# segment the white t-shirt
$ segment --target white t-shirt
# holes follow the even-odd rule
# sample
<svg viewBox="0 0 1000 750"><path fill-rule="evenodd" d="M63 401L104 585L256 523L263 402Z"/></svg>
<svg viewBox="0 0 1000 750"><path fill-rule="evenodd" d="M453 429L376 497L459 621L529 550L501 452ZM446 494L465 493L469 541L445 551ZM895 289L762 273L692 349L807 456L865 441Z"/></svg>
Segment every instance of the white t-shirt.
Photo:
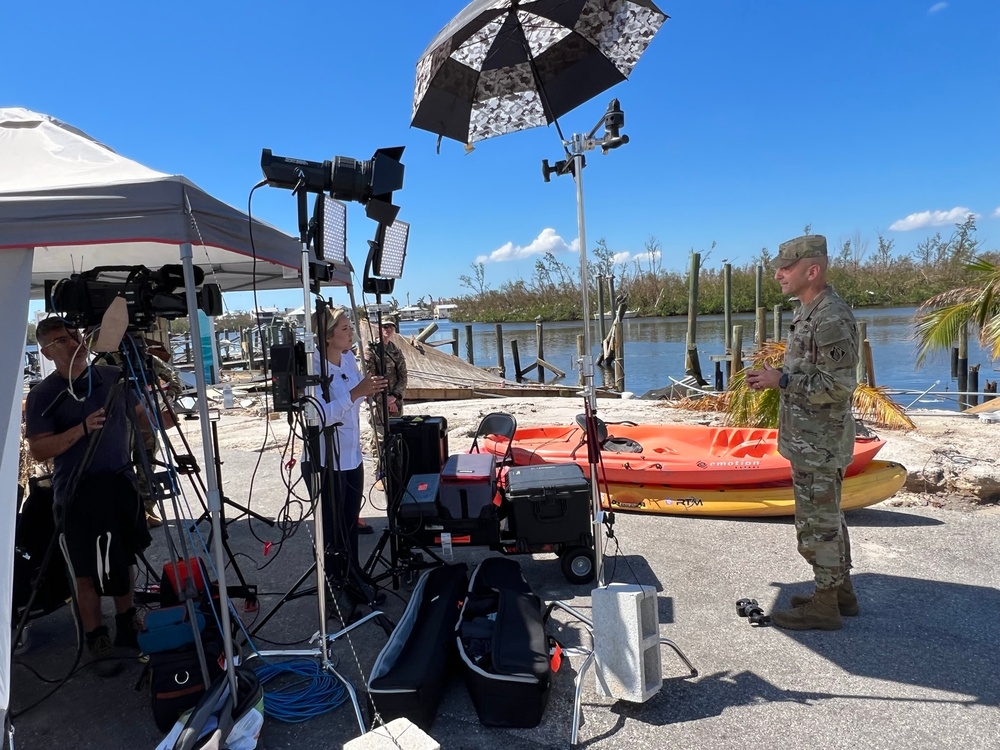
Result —
<svg viewBox="0 0 1000 750"><path fill-rule="evenodd" d="M320 427L327 427L340 423L332 435L335 446L334 470L351 470L361 465L363 461L360 437L360 411L366 398L351 399L350 392L363 378L353 353L349 351L342 354L340 367L327 361L327 374L330 379L329 392L329 401L324 401L322 390L319 386L310 389L318 404L322 404ZM319 351L313 354L314 372L321 376ZM320 464L325 465L326 439L323 439L320 448Z"/></svg>

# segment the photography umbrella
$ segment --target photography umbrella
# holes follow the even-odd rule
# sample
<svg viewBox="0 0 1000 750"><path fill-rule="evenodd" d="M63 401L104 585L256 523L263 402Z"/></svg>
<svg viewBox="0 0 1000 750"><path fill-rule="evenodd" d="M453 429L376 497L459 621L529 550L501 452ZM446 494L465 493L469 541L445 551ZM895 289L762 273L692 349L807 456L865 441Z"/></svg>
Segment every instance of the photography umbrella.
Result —
<svg viewBox="0 0 1000 750"><path fill-rule="evenodd" d="M475 0L445 26L418 60L411 125L465 143L545 125L627 78L667 16L649 0Z"/></svg>

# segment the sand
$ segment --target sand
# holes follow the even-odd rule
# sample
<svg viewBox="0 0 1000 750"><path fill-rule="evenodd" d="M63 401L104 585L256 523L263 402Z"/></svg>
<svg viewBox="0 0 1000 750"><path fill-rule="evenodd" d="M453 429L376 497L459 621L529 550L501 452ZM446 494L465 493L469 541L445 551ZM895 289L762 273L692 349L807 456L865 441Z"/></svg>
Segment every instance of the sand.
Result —
<svg viewBox="0 0 1000 750"><path fill-rule="evenodd" d="M875 430L887 443L877 457L902 463L908 470L907 486L888 501L888 505L945 507L958 510L970 510L1000 501L1000 468L995 447L1000 441L1000 423L987 423L972 415L918 410L911 413L918 429L908 432ZM548 424L567 424L584 409L582 398L492 398L407 404L407 414L427 414L447 419L450 450L456 452L471 444L476 427L485 414L495 411L511 413L521 427ZM261 450L276 457L262 461L279 460L288 439L288 426L284 415L272 415L272 419L265 421L257 405L223 411L219 432L220 450ZM678 409L664 402L636 400L599 399L598 416L609 423L626 420L645 423L672 422L722 424L721 414ZM200 443L196 422L188 422L186 431L193 443ZM363 424L363 437L367 442L368 426Z"/></svg>

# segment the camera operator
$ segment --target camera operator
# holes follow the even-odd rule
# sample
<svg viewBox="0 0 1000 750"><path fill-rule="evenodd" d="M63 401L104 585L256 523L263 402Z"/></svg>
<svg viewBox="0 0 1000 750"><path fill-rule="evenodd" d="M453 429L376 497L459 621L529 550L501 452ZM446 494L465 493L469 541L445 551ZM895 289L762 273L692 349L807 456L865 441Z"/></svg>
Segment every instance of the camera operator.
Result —
<svg viewBox="0 0 1000 750"><path fill-rule="evenodd" d="M29 392L25 409L27 438L32 457L38 461L53 460L54 509L65 537L67 551L75 573L79 611L88 650L103 675L115 674L122 664L100 661L112 655L116 647L137 649L135 611L132 600L136 555L151 542L139 498L130 453L127 410L134 409L141 425L147 418L134 390L115 390L121 374L119 368L88 364L89 350L79 332L60 318L51 317L39 322L36 332L40 352L55 365L56 370ZM114 642L102 620L100 596L113 596L117 615ZM118 397L108 401L113 391Z"/></svg>
<svg viewBox="0 0 1000 750"><path fill-rule="evenodd" d="M319 453L319 466L315 467L308 461L303 461L302 470L306 481L311 483L313 469L321 470L321 496L327 572L330 580L336 583L346 582L350 566L358 564L358 529L357 522L363 496L364 474L360 433L360 409L366 399L379 393L386 388L386 378L375 375L362 375L352 350L352 326L345 308L331 308L313 315L313 329L316 333L318 344L314 359L314 372L322 374L320 356L325 357L328 381L328 396L324 396L322 387L316 389L321 413L321 426L332 433L332 454L328 456L326 440L321 438ZM353 597L366 593L354 591Z"/></svg>

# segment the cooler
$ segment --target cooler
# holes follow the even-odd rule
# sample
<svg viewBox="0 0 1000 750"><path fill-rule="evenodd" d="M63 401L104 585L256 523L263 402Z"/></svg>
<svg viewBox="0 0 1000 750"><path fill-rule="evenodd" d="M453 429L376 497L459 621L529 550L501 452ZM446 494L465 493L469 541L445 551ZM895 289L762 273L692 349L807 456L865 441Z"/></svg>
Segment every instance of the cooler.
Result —
<svg viewBox="0 0 1000 750"><path fill-rule="evenodd" d="M495 517L496 509L493 502L496 495L496 479L495 456L487 453L459 454L450 456L441 471L439 498L442 517L454 519L477 519L484 515Z"/></svg>
<svg viewBox="0 0 1000 750"><path fill-rule="evenodd" d="M588 544L591 532L590 485L579 465L573 464L543 464L509 468L506 477L506 497L508 505L508 523L511 536L528 544Z"/></svg>

